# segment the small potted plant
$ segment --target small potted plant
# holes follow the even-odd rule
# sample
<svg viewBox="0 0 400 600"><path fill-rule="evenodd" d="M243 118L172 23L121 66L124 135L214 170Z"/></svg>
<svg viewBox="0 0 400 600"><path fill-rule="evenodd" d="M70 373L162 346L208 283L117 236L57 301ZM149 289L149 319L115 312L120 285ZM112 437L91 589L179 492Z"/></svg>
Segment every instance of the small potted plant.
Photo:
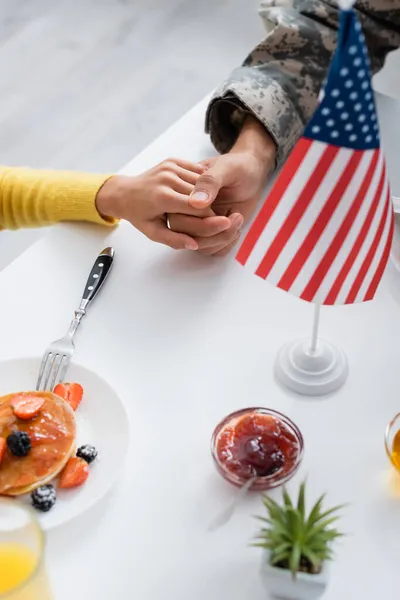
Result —
<svg viewBox="0 0 400 600"><path fill-rule="evenodd" d="M339 518L335 513L344 506L337 506L327 510L323 510L324 495L320 497L307 516L305 502L305 481L300 487L297 503L293 503L285 488L283 488L283 505L281 506L268 496L263 495L263 503L267 509L268 517L256 517L263 522L263 526L256 538L254 545L264 549L262 568L262 575L266 588L273 597L289 600L313 600L319 598L325 591L328 581L328 570L327 563L332 557L331 543L342 535L331 525Z"/></svg>

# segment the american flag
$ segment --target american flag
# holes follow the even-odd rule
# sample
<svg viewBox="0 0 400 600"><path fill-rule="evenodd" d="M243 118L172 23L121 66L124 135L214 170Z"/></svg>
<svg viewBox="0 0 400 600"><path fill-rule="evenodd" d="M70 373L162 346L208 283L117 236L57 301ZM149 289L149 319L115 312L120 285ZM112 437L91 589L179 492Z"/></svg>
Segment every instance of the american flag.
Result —
<svg viewBox="0 0 400 600"><path fill-rule="evenodd" d="M242 244L236 259L257 274L282 289L292 293L307 301L322 304L345 304L373 299L388 259L392 240L394 219L384 157L380 147L379 127L371 81L368 54L362 29L354 10L345 10L341 12L337 49L333 57L320 102L302 137L293 150Z"/></svg>

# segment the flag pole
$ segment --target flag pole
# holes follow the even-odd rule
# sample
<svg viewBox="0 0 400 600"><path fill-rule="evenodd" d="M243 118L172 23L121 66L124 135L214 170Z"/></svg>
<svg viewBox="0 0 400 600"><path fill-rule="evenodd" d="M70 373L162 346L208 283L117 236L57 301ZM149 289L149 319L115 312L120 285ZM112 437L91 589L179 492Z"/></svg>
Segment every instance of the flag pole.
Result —
<svg viewBox="0 0 400 600"><path fill-rule="evenodd" d="M319 324L320 318L320 304L315 304L314 307L314 312L312 332L311 341L310 352L314 355L317 349L318 339Z"/></svg>

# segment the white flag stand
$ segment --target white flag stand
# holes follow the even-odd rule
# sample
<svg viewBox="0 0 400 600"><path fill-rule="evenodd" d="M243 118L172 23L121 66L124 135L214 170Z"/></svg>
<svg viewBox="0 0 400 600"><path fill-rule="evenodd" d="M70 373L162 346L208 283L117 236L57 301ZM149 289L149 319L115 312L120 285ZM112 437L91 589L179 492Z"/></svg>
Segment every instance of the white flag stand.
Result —
<svg viewBox="0 0 400 600"><path fill-rule="evenodd" d="M316 303L315 307L311 340L309 338L297 340L285 344L279 352L275 364L275 373L278 379L284 386L297 393L309 396L320 396L328 394L340 388L347 379L349 369L346 356L341 349L335 346L328 341L318 337L320 310L320 305Z"/></svg>

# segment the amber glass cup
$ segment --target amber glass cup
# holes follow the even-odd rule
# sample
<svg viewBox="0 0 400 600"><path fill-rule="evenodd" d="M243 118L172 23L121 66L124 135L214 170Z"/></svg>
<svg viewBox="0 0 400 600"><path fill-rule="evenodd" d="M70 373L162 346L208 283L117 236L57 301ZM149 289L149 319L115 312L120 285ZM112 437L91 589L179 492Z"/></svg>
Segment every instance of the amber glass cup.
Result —
<svg viewBox="0 0 400 600"><path fill-rule="evenodd" d="M396 470L400 472L400 413L398 413L388 424L386 428L385 435L385 446L387 454L391 462L396 469Z"/></svg>

